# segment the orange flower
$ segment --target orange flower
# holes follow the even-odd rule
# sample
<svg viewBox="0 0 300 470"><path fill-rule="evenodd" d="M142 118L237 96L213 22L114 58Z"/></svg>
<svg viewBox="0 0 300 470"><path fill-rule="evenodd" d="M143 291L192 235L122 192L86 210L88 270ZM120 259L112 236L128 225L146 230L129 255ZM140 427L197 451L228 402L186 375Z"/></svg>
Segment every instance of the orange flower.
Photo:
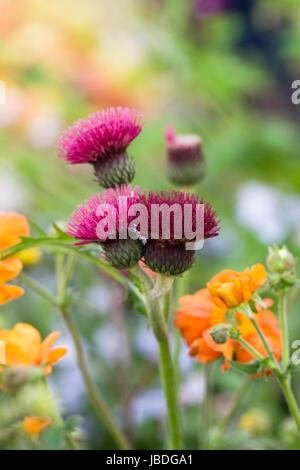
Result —
<svg viewBox="0 0 300 470"><path fill-rule="evenodd" d="M0 250L3 250L12 246L20 242L22 238L30 235L28 223L24 215L16 213L10 213L0 212Z"/></svg>
<svg viewBox="0 0 300 470"><path fill-rule="evenodd" d="M0 330L0 340L5 343L6 363L7 366L45 366L44 372L46 376L52 372L52 366L62 357L67 353L67 348L61 347L50 349L61 333L58 331L53 332L42 341L40 334L37 329L30 325L25 323L17 323L12 330Z"/></svg>
<svg viewBox="0 0 300 470"><path fill-rule="evenodd" d="M216 344L213 339L210 333L214 325L223 321L216 322L215 309L211 294L208 289L201 289L193 295L188 295L183 297L179 300L180 306L175 315L175 324L181 331L181 333L190 349L189 355L193 356L197 356L197 360L201 362L209 362L217 360L222 354L225 360L222 366L222 370L227 370L230 366L228 361L233 359L243 363L251 362L255 359L247 350L242 347L238 341L230 339L224 344ZM278 360L281 358L281 336L276 316L269 310L261 310L257 304L256 307L259 312L255 317L262 330L271 349ZM242 313L238 313L236 317L243 338L258 350L265 358L267 354L259 337L250 319ZM273 302L269 299L265 299L264 302L266 308L270 307Z"/></svg>
<svg viewBox="0 0 300 470"><path fill-rule="evenodd" d="M25 417L22 424L24 429L29 435L34 437L38 437L43 430L44 429L49 426L53 424L51 418L45 417L47 418L35 417Z"/></svg>
<svg viewBox="0 0 300 470"><path fill-rule="evenodd" d="M29 227L26 219L22 214L0 212L0 251L13 246L21 241L20 236L29 236ZM20 272L22 268L22 264L21 261L15 258L11 258L0 261L0 306L11 300L17 298L23 295L24 291L22 288L12 285L6 285L5 283L15 278Z"/></svg>
<svg viewBox="0 0 300 470"><path fill-rule="evenodd" d="M250 268L246 268L242 273L227 269L222 271L216 275L206 284L211 294L213 302L217 308L226 310L231 308L238 307L240 304L249 302L253 294L264 285L267 279L267 275L264 266L260 264L256 264Z"/></svg>

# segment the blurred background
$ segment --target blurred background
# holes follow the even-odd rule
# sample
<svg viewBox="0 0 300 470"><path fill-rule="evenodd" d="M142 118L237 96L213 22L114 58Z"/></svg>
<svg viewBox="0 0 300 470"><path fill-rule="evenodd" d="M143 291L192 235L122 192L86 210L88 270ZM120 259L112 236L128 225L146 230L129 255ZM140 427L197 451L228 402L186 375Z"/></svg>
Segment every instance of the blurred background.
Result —
<svg viewBox="0 0 300 470"><path fill-rule="evenodd" d="M134 183L148 190L172 189L166 177L165 127L172 124L178 132L196 133L203 137L207 174L196 190L214 206L220 216L222 229L219 237L206 243L193 269L191 292L203 287L212 275L222 268L242 269L251 264L265 261L268 245L286 243L297 257L300 252L300 192L299 133L300 107L291 103L292 82L300 77L300 9L298 0L120 0L70 0L45 2L41 0L0 0L0 79L6 84L6 104L0 105L0 210L21 212L47 230L51 230L51 221L64 222L78 204L99 190L89 167L68 165L56 155L56 146L60 133L73 121L98 109L120 105L134 107L144 116L144 130L129 149L137 168ZM156 345L142 318L125 304L125 292L107 276L83 262L78 262L72 281L72 289L77 298L72 314L83 338L93 375L119 418L133 436L138 448L160 448L165 409L156 368ZM54 329L61 329L63 333L60 342L69 348L69 353L54 370L49 382L58 395L63 416L79 415L83 417L81 428L87 448L113 448L114 444L96 419L87 401L71 343L57 312L50 306L27 289L26 296L3 307L0 313L0 328L12 327L17 320L32 323L44 336ZM285 405L274 383L255 382L246 397L226 446L233 448L294 448L296 440ZM182 347L182 401L185 411L185 429L188 449L196 448L200 431L200 404L204 394L204 383L201 365L188 356L187 349ZM220 373L218 361L213 368L215 421L224 414L241 378L237 372ZM54 267L52 257L44 253L42 260L24 269L50 289L54 289ZM291 313L291 338L300 339L299 302ZM296 383L296 397L300 399L300 379Z"/></svg>

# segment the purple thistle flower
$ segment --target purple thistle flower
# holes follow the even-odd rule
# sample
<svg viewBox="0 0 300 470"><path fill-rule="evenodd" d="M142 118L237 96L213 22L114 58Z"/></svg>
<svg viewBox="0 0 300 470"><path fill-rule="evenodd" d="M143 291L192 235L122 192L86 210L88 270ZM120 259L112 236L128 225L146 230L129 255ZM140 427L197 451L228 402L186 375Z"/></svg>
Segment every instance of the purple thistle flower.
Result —
<svg viewBox="0 0 300 470"><path fill-rule="evenodd" d="M58 155L72 164L90 163L94 166L94 170L100 184L106 188L123 184L127 184L132 181L135 172L133 160L127 155L126 150L129 144L138 136L142 129L141 118L133 109L118 107L96 112L92 114L86 119L81 119L68 128L63 134L58 145Z"/></svg>
<svg viewBox="0 0 300 470"><path fill-rule="evenodd" d="M151 207L158 205L160 206L164 204L170 207L176 204L180 206L182 217L182 233L184 234L185 213L184 209L185 205L191 205L191 228L193 231L197 230L196 221L196 213L197 205L204 204L204 231L203 235L204 239L212 238L218 236L219 232L219 227L215 212L210 204L205 202L198 196L192 193L186 193L174 190L170 192L162 191L158 193L149 192L148 196L141 195L141 199L147 208L149 221L149 227L153 227L152 212ZM175 239L175 215L171 213L170 220L170 238L166 240L162 238L163 222L163 213L160 211L158 232L159 234L159 243L175 243L188 241L183 235L181 240Z"/></svg>
<svg viewBox="0 0 300 470"><path fill-rule="evenodd" d="M131 206L139 202L141 197L144 193L144 190L140 195L140 191L139 187L133 187L123 185L114 189L111 188L91 197L83 204L79 206L77 210L72 213L72 219L68 220L66 233L81 241L76 244L85 244L99 242L104 242L107 240L118 239L120 226L120 222L119 201L121 196L126 198L127 224L129 224L134 218L134 216L129 216L128 212ZM99 238L97 234L97 225L104 219L108 220L107 215L115 218L116 222L116 234L107 232L107 236L104 238ZM99 212L99 206L104 205L102 204L111 206L112 214L107 214L109 208L104 208L106 213Z"/></svg>
<svg viewBox="0 0 300 470"><path fill-rule="evenodd" d="M129 210L132 205L138 203L140 199L139 187L131 188L133 187L124 185L115 189L109 189L92 197L86 201L86 205L80 205L77 210L73 212L72 218L67 225L67 233L71 236L80 240L76 245L100 242L105 254L106 260L117 269L127 269L136 265L143 256L144 244L138 237L136 239L128 238L127 228L130 223L135 217L129 214ZM102 220L103 232L99 232L99 225ZM123 200L119 199L124 196Z"/></svg>
<svg viewBox="0 0 300 470"><path fill-rule="evenodd" d="M176 214L171 212L169 219L170 228L169 237L165 239L164 224L166 215L160 212L158 222L157 233L158 239L149 238L145 247L144 256L145 263L152 271L168 275L180 275L191 267L195 258L195 251L186 248L186 241L193 242L196 238L188 240L185 236L185 205L191 206L191 217L189 216L188 224L195 234L202 235L205 240L219 235L219 227L215 212L209 203L206 203L196 195L173 190L172 192L149 193L147 197L143 195L140 199L143 199L148 211L149 225L152 229L154 224L157 224L157 219L152 221L152 207L165 205L169 207L177 205L181 208L181 238L177 238L178 222ZM197 218L196 213L198 204L204 204L204 213L203 228L203 233L198 234Z"/></svg>

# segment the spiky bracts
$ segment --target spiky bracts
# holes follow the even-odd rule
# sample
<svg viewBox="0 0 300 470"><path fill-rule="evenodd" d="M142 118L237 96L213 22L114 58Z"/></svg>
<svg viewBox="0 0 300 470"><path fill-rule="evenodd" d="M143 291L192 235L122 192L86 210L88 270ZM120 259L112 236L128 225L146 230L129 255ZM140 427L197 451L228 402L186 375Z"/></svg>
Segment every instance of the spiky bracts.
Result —
<svg viewBox="0 0 300 470"><path fill-rule="evenodd" d="M68 128L61 137L58 147L58 155L73 164L89 163L93 165L95 174L101 186L108 188L130 183L133 179L135 172L134 162L129 156L126 151L129 144L138 136L142 129L141 118L133 109L118 107L96 112L92 114L86 119L81 119Z"/></svg>
<svg viewBox="0 0 300 470"><path fill-rule="evenodd" d="M191 134L181 135L176 135L174 129L169 126L166 130L166 140L168 155L168 176L171 182L180 186L187 186L192 185L200 181L204 174L205 168L202 150L202 140L199 136Z"/></svg>
<svg viewBox="0 0 300 470"><path fill-rule="evenodd" d="M148 214L148 222L151 229L151 233L146 244L144 257L146 265L154 271L164 274L175 275L181 274L190 268L194 260L194 251L187 248L187 243L207 239L217 236L219 232L219 228L215 212L210 205L194 194L179 192L181 191L175 191L156 193L150 192L147 197L143 194L142 198L147 208Z"/></svg>
<svg viewBox="0 0 300 470"><path fill-rule="evenodd" d="M105 253L107 261L118 269L123 269L131 267L136 264L143 257L143 242L138 239L133 239L128 236L128 227L134 216L129 214L130 207L139 202L140 196L139 188L124 185L115 189L109 189L103 192L93 196L87 200L85 205L80 205L77 210L73 212L72 217L67 226L67 233L71 236L79 240L76 244L101 243Z"/></svg>

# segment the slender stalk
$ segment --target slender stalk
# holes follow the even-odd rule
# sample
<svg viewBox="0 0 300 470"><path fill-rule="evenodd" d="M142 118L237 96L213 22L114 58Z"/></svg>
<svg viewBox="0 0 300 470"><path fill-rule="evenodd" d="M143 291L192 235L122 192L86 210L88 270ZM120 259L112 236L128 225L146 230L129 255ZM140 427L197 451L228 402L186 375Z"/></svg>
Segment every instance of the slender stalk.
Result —
<svg viewBox="0 0 300 470"><path fill-rule="evenodd" d="M132 268L129 270L137 277L141 280L147 289L152 289L154 285L154 281L140 265L141 264L137 264Z"/></svg>
<svg viewBox="0 0 300 470"><path fill-rule="evenodd" d="M121 449L126 450L131 449L130 444L126 437L119 428L111 414L100 393L92 381L86 362L78 333L73 323L67 308L62 308L61 312L68 329L71 335L76 350L78 365L82 375L89 396L96 410L105 423L107 427Z"/></svg>
<svg viewBox="0 0 300 470"><path fill-rule="evenodd" d="M280 383L281 387L287 403L291 413L293 415L297 428L300 437L300 411L293 393L291 387L289 377L276 374Z"/></svg>
<svg viewBox="0 0 300 470"><path fill-rule="evenodd" d="M24 273L20 273L19 275L19 279L30 288L33 290L42 297L53 306L57 308L57 307L61 306L57 298L52 293L48 291L42 286L37 282L25 274Z"/></svg>
<svg viewBox="0 0 300 470"><path fill-rule="evenodd" d="M201 409L202 411L202 443L203 449L207 449L209 444L209 440L210 418L210 408L211 404L210 395L210 390L211 368L211 363L203 363L203 369L205 380L205 394Z"/></svg>
<svg viewBox="0 0 300 470"><path fill-rule="evenodd" d="M169 348L168 340L167 339L163 341L159 341L159 366L162 384L166 400L167 410L168 433L170 450L178 450L182 449L181 434L181 427L179 410L179 406L177 402L177 390L174 369Z"/></svg>
<svg viewBox="0 0 300 470"><path fill-rule="evenodd" d="M180 332L178 328L175 328L175 343L174 364L177 386L179 389L181 380L180 365L180 359L181 347L182 341ZM182 277L177 279L175 285L176 291L175 289L176 294L177 304L179 299L183 296L187 294L189 290L190 278L190 271L186 271Z"/></svg>
<svg viewBox="0 0 300 470"><path fill-rule="evenodd" d="M283 373L287 370L289 363L289 336L288 332L287 311L287 297L285 293L281 292L278 299L278 305L280 324L282 339L282 359Z"/></svg>
<svg viewBox="0 0 300 470"><path fill-rule="evenodd" d="M275 359L273 353L270 348L262 331L260 327L256 321L255 318L251 318L251 320L266 350L270 358L274 360L275 362Z"/></svg>
<svg viewBox="0 0 300 470"><path fill-rule="evenodd" d="M249 343L241 337L237 340L255 357L255 358L261 361L265 359L263 355L259 353L256 349L251 346L250 343Z"/></svg>
<svg viewBox="0 0 300 470"><path fill-rule="evenodd" d="M217 447L221 441L224 435L227 428L235 415L238 408L240 404L248 390L252 381L252 377L247 375L244 379L233 400L230 408L228 412L224 417L219 425L218 430L213 443L214 447Z"/></svg>

